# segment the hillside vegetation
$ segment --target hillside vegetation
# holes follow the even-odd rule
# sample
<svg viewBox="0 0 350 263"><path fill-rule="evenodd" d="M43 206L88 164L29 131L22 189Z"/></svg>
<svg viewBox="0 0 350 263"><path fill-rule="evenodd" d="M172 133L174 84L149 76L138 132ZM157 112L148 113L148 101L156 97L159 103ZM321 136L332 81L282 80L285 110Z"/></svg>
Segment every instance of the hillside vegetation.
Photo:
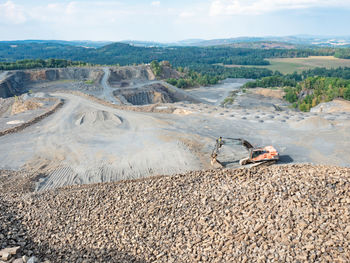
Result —
<svg viewBox="0 0 350 263"><path fill-rule="evenodd" d="M238 68L226 68L218 66L212 65L205 65L199 64L193 67L177 67L176 70L178 72L178 76L174 76L169 78L164 77L164 71L165 71L173 66L167 61L163 61L159 62L155 60L150 63L151 68L156 77L161 78L166 78L166 82L179 88L184 89L199 86L205 86L217 84L221 80L228 78L250 78L255 79L259 77L269 76L273 74L273 72L265 69L251 68L246 68L242 67Z"/></svg>
<svg viewBox="0 0 350 263"><path fill-rule="evenodd" d="M61 59L49 59L45 60L39 59L26 59L24 60L19 60L15 62L0 62L0 70L13 70L24 69L45 68L61 68L77 66L90 66L91 64L89 63L76 61L72 61Z"/></svg>
<svg viewBox="0 0 350 263"><path fill-rule="evenodd" d="M340 68L334 69L316 68L316 69L305 71L300 74L296 73L286 75L276 74L273 76L265 77L255 81L246 83L243 88L254 88L258 87L267 88L279 87L284 89L286 93L285 98L288 102L292 103L293 107L297 108L302 111L308 111L313 107L322 102L327 102L337 98L343 98L350 101L350 68Z"/></svg>

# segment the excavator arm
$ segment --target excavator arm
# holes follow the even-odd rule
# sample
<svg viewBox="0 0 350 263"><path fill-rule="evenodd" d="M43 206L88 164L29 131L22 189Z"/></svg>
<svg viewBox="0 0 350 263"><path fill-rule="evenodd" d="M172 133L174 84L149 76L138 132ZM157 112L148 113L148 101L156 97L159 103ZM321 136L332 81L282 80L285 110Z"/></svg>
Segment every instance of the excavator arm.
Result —
<svg viewBox="0 0 350 263"><path fill-rule="evenodd" d="M220 138L216 139L216 143L213 150L213 154L214 152L218 153L220 148L229 141L232 142L237 145L241 145L243 146L249 151L254 148L249 142L241 138L228 138L218 137Z"/></svg>
<svg viewBox="0 0 350 263"><path fill-rule="evenodd" d="M249 153L250 151L250 150L254 148L249 142L243 139L239 138L228 138L218 137L220 138L216 139L216 143L212 152L211 157L211 163L214 167L216 163L217 164L222 167L223 167L222 163L218 160L217 161L217 157L219 153L221 147L228 142L232 142L237 145L241 145L245 147Z"/></svg>
<svg viewBox="0 0 350 263"><path fill-rule="evenodd" d="M231 143L231 144L240 145L244 146L248 152L248 157L244 158L239 161L240 165L245 165L251 163L253 163L255 166L265 164L271 164L276 162L279 158L279 154L273 146L268 146L261 148L255 148L252 144L245 140L241 138L225 138L219 137L217 140L211 155L211 163L214 167L217 166L222 168L224 166L217 158L221 148L223 145Z"/></svg>

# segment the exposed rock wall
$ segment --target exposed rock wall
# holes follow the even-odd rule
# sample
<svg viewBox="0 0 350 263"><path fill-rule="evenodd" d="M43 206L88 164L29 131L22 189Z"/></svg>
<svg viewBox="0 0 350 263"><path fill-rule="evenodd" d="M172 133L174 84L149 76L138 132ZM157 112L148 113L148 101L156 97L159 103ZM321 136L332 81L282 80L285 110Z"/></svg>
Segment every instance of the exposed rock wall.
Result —
<svg viewBox="0 0 350 263"><path fill-rule="evenodd" d="M102 69L98 68L60 68L58 69L44 69L36 70L16 71L9 73L7 77L3 79L0 83L0 98L6 98L11 97L15 95L19 95L27 92L28 85L34 82L46 81L69 80L92 80L99 84L102 78L104 73Z"/></svg>
<svg viewBox="0 0 350 263"><path fill-rule="evenodd" d="M184 74L179 72L172 68L170 64L168 63L162 62L161 64L162 68L159 78L162 79L174 78L177 79L181 77L183 77Z"/></svg>
<svg viewBox="0 0 350 263"><path fill-rule="evenodd" d="M119 83L125 80L143 80L141 81L150 80L155 80L155 76L152 71L148 65L143 65L139 66L135 66L117 67L112 67L110 70L111 72L109 80L110 84L114 84Z"/></svg>
<svg viewBox="0 0 350 263"><path fill-rule="evenodd" d="M120 89L114 92L113 94L118 97L123 96L127 102L133 105L143 105L159 103L172 103L176 101L176 100L169 92L166 87L159 83L155 83L157 84L148 85L141 88Z"/></svg>
<svg viewBox="0 0 350 263"><path fill-rule="evenodd" d="M178 89L177 88L162 82L157 82L152 84L147 85L137 88L122 88L114 91L113 95L120 99L121 101L125 101L125 100L129 103L133 105L143 105L161 103L172 103L182 101L187 101L195 103L200 101L194 98L187 94L183 91Z"/></svg>
<svg viewBox="0 0 350 263"><path fill-rule="evenodd" d="M15 95L19 95L23 93L24 93L26 80L26 73L22 71L17 71L13 73L8 75L1 83L0 81L0 97L2 98L6 98L11 97Z"/></svg>
<svg viewBox="0 0 350 263"><path fill-rule="evenodd" d="M29 81L45 81L70 80L93 80L97 82L100 82L104 74L102 69L96 68L61 68L57 69L49 69L41 70L27 71Z"/></svg>

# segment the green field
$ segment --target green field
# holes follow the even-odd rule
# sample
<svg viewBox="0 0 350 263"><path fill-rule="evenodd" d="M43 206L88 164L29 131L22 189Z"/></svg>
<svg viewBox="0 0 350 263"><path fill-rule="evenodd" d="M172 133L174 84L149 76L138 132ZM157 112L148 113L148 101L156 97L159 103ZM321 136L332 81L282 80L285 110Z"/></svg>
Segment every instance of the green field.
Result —
<svg viewBox="0 0 350 263"><path fill-rule="evenodd" d="M284 74L293 73L294 71L301 72L304 70L312 69L318 67L332 68L343 67L350 67L350 59L339 59L332 56L311 56L307 58L278 58L268 59L271 65L263 66L248 66L251 67L261 67L269 69L275 71L277 70ZM237 65L226 65L229 67L237 67Z"/></svg>

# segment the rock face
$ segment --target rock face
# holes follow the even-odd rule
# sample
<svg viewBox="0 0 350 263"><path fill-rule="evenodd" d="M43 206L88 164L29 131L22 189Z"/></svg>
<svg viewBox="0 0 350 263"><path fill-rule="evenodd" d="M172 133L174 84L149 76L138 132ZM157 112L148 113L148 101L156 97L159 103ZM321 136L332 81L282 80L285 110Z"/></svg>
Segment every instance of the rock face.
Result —
<svg viewBox="0 0 350 263"><path fill-rule="evenodd" d="M164 61L160 63L162 69L159 78L164 79L173 78L177 79L181 77L181 73L177 71L172 68L169 62Z"/></svg>
<svg viewBox="0 0 350 263"><path fill-rule="evenodd" d="M27 87L30 83L44 81L71 80L91 80L99 83L104 75L103 70L98 68L61 68L57 69L44 69L38 70L16 71L7 74L7 75L0 83L0 98L6 98L11 97L15 95L20 95L28 91Z"/></svg>
<svg viewBox="0 0 350 263"><path fill-rule="evenodd" d="M155 80L155 77L152 71L148 65L143 65L139 66L132 66L118 67L114 67L110 68L110 74L109 83L112 85L127 85L127 82L122 82L124 81L128 81L132 80L135 81L140 80L144 81L149 80Z"/></svg>
<svg viewBox="0 0 350 263"><path fill-rule="evenodd" d="M27 77L25 72L23 71L18 71L8 75L4 80L0 82L0 98L7 98L15 95L19 95L25 92L25 85L27 81Z"/></svg>
<svg viewBox="0 0 350 263"><path fill-rule="evenodd" d="M56 69L35 70L27 71L26 72L30 81L46 81L67 80L92 80L98 82L100 82L104 74L102 69L96 68L60 68Z"/></svg>
<svg viewBox="0 0 350 263"><path fill-rule="evenodd" d="M181 90L166 83L162 82L156 82L151 84L140 87L134 88L123 88L117 89L113 91L113 95L123 102L126 102L133 105L144 105L162 103L172 103L182 101L187 101L196 103L200 101L196 98L195 98Z"/></svg>
<svg viewBox="0 0 350 263"><path fill-rule="evenodd" d="M8 192L0 184L1 220L2 224L1 233L4 237L2 243L16 245L21 238L25 240L24 253L34 253L41 260L48 259L52 262L229 262L350 262L350 169L333 167L304 165L286 165L261 168L228 170L216 170L192 172L183 175L154 177L139 180L90 185L74 186L36 194L21 194L14 191Z"/></svg>
<svg viewBox="0 0 350 263"><path fill-rule="evenodd" d="M159 103L172 103L177 101L176 99L169 91L166 87L159 83L156 83L151 85L147 85L140 88L131 88L119 89L113 92L113 95L117 97L122 97L129 103L133 105L143 105Z"/></svg>

